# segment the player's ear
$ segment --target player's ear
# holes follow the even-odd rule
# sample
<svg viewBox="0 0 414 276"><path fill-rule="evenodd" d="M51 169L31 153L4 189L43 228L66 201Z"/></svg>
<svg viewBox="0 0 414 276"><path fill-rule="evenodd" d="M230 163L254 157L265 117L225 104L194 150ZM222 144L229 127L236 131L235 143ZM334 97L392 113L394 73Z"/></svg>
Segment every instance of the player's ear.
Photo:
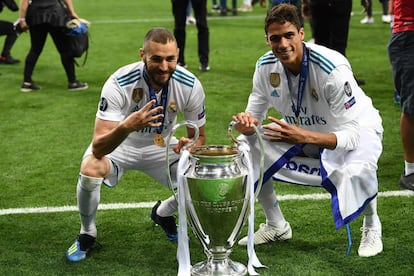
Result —
<svg viewBox="0 0 414 276"><path fill-rule="evenodd" d="M268 38L268 36L269 35L265 34L265 40L266 44L270 46L270 42Z"/></svg>
<svg viewBox="0 0 414 276"><path fill-rule="evenodd" d="M298 30L300 31L298 31L302 41L303 41L305 36L305 32L303 27L302 27Z"/></svg>
<svg viewBox="0 0 414 276"><path fill-rule="evenodd" d="M145 53L143 49L144 48L140 48L139 52L141 60L144 60L144 57Z"/></svg>

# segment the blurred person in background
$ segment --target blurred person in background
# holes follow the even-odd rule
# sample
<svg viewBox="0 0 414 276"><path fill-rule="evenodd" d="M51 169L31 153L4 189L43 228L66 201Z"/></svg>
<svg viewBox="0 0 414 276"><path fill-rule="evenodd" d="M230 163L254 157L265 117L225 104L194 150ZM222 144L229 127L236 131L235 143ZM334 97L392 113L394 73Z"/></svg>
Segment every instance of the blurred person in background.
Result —
<svg viewBox="0 0 414 276"><path fill-rule="evenodd" d="M414 190L414 0L390 0L390 13L393 14L392 35L388 47L388 53L392 68L394 82L394 86L400 97L401 112L400 119L400 129L405 163L404 170L400 179L399 184L402 188L407 189Z"/></svg>
<svg viewBox="0 0 414 276"><path fill-rule="evenodd" d="M18 23L22 30L29 30L31 46L25 61L24 76L20 91L25 92L39 91L40 87L32 80L32 75L38 59L44 48L48 34L50 34L57 49L60 55L60 59L66 74L68 83L67 88L71 91L88 89L88 84L78 81L75 74L75 67L74 58L69 49L69 36L66 35L66 24L68 20L67 13L71 19L79 19L74 9L72 0L20 0L20 6Z"/></svg>
<svg viewBox="0 0 414 276"><path fill-rule="evenodd" d="M237 14L237 0L231 0L232 9L231 10L227 7L227 0L220 0L220 13L218 13L222 16L227 16L228 11L230 10L232 12L232 15L236 16Z"/></svg>
<svg viewBox="0 0 414 276"><path fill-rule="evenodd" d="M253 10L253 6L258 3L259 3L262 8L265 8L266 6L266 0L243 0L242 3L242 4L238 10L240 12L252 12Z"/></svg>
<svg viewBox="0 0 414 276"><path fill-rule="evenodd" d="M188 25L192 25L196 24L196 21L192 14L192 7L191 2L190 0L187 7L187 11L186 24Z"/></svg>
<svg viewBox="0 0 414 276"><path fill-rule="evenodd" d="M310 18L314 43L330 48L339 52L346 57L346 52L349 30L349 26L352 9L352 0L302 0L302 10L305 18ZM361 79L356 79L359 86L364 85L365 81Z"/></svg>
<svg viewBox="0 0 414 276"><path fill-rule="evenodd" d="M0 64L19 64L21 60L15 59L11 56L11 50L17 38L20 33L20 28L12 23L8 21L0 20L0 36L6 35L6 38L4 42L3 47L0 58ZM14 12L18 11L18 5L12 0L0 0L0 12L2 12L5 5L9 9Z"/></svg>
<svg viewBox="0 0 414 276"><path fill-rule="evenodd" d="M184 67L187 67L185 60L186 26L187 10L189 1L191 1L197 28L198 32L197 36L198 44L199 70L202 71L210 71L209 60L209 30L207 22L207 6L206 0L172 0L172 8L174 19L174 34L177 40L178 48L180 49L179 53L178 64Z"/></svg>
<svg viewBox="0 0 414 276"><path fill-rule="evenodd" d="M374 20L372 12L372 5L373 1L371 0L361 0L361 5L364 7L363 12L367 14L360 22L362 24L373 24ZM391 16L389 13L389 4L388 0L379 0L382 6L382 16L381 18L383 23L390 23L391 21Z"/></svg>

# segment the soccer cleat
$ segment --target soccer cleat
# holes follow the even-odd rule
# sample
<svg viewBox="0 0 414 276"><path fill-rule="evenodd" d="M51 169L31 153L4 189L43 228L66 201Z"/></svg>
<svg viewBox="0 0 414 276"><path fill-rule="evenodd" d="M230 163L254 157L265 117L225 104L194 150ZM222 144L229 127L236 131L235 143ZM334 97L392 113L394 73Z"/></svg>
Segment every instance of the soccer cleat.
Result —
<svg viewBox="0 0 414 276"><path fill-rule="evenodd" d="M213 5L212 7L212 11L215 12L220 12L220 6L218 5Z"/></svg>
<svg viewBox="0 0 414 276"><path fill-rule="evenodd" d="M88 88L88 84L86 83L84 83L77 81L73 83L69 83L68 86L68 90L72 91L83 90L87 89Z"/></svg>
<svg viewBox="0 0 414 276"><path fill-rule="evenodd" d="M401 176L399 183L400 187L404 189L414 190L414 173L407 175L405 175L405 171Z"/></svg>
<svg viewBox="0 0 414 276"><path fill-rule="evenodd" d="M382 22L387 24L391 23L392 19L391 15L382 15Z"/></svg>
<svg viewBox="0 0 414 276"><path fill-rule="evenodd" d="M20 60L16 59L15 60L12 56L8 55L10 56L0 56L0 64L16 64L20 63Z"/></svg>
<svg viewBox="0 0 414 276"><path fill-rule="evenodd" d="M369 17L367 16L363 18L360 22L362 24L372 24L374 23L374 19L373 17Z"/></svg>
<svg viewBox="0 0 414 276"><path fill-rule="evenodd" d="M202 64L199 66L199 70L205 72L209 71L210 69L209 65L207 64Z"/></svg>
<svg viewBox="0 0 414 276"><path fill-rule="evenodd" d="M92 250L95 243L95 238L87 234L80 234L76 239L75 241L68 250L67 249L66 256L67 260L74 262L77 262L82 260L86 258L86 254L91 250Z"/></svg>
<svg viewBox="0 0 414 276"><path fill-rule="evenodd" d="M273 242L278 240L280 241L287 240L292 238L292 231L289 223L287 221L284 228L277 228L273 226L269 226L265 224L264 223L260 224L260 228L254 233L254 244L256 245L268 243ZM241 245L246 246L248 241L248 237L247 236L239 240L238 244Z"/></svg>
<svg viewBox="0 0 414 276"><path fill-rule="evenodd" d="M196 23L196 19L192 16L187 16L186 19L186 24L189 25L195 25Z"/></svg>
<svg viewBox="0 0 414 276"><path fill-rule="evenodd" d="M381 237L381 228L379 227L375 228L361 227L362 235L361 241L358 250L358 255L361 257L371 257L376 255L382 252L383 250L383 245Z"/></svg>
<svg viewBox="0 0 414 276"><path fill-rule="evenodd" d="M243 12L252 12L253 10L252 6L250 5L242 4L242 5L239 9L238 7L238 11Z"/></svg>
<svg viewBox="0 0 414 276"><path fill-rule="evenodd" d="M41 88L32 82L23 82L21 86L21 92L29 92L41 90L39 89Z"/></svg>
<svg viewBox="0 0 414 276"><path fill-rule="evenodd" d="M156 214L157 210L161 203L161 201L158 201L154 206L152 209L150 216L152 220L153 220L155 224L160 225L165 232L167 236L167 239L171 241L177 241L178 239L177 231L177 227L174 216L162 217Z"/></svg>

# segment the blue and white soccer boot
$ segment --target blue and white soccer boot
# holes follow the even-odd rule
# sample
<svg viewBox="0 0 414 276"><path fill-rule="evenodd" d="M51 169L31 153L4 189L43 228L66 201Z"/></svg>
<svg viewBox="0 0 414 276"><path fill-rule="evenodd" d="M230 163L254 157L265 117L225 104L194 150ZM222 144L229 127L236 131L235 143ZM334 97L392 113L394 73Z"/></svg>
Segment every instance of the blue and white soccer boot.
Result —
<svg viewBox="0 0 414 276"><path fill-rule="evenodd" d="M158 201L154 206L152 209L150 216L154 223L161 226L161 227L165 232L168 240L175 242L178 240L177 227L174 216L162 217L157 214L157 210L161 203L161 201Z"/></svg>
<svg viewBox="0 0 414 276"><path fill-rule="evenodd" d="M67 260L74 262L77 262L82 260L86 258L86 254L91 250L92 250L95 243L95 238L87 234L80 234L76 239L75 241L66 252L66 256Z"/></svg>

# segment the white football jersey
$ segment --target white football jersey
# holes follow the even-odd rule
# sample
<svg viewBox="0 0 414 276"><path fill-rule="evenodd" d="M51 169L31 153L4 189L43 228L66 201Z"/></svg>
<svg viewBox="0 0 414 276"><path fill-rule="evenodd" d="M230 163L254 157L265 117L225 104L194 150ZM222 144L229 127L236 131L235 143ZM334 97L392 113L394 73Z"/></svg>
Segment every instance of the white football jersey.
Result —
<svg viewBox="0 0 414 276"><path fill-rule="evenodd" d="M142 108L145 104L151 100L150 96L149 87L144 78L143 74L145 66L144 62L140 61L122 67L112 74L105 83L102 89L100 101L96 115L99 119L119 122L123 120L132 113ZM171 131L172 127L176 124L177 116L180 112L184 114L184 119L192 121L199 127L205 125L205 96L203 88L198 79L190 72L184 68L177 65L176 69L169 81L167 99L164 112L164 120L161 133L165 138ZM151 128L149 127L130 134L125 142L129 144L134 143L153 143L154 136L157 132L157 128ZM157 94L157 100L158 104L162 103L161 98L162 91Z"/></svg>
<svg viewBox="0 0 414 276"><path fill-rule="evenodd" d="M289 73L291 80L291 93L289 89L287 75L281 62L269 51L257 60L254 76L252 92L249 99L246 111L251 112L253 116L261 121L264 119L269 108L275 108L284 120L290 124L295 124L298 120L301 128L327 133L341 130L341 126L353 120L357 121L359 126L372 128L381 134L382 130L382 122L378 111L373 106L371 100L356 83L350 64L344 56L337 52L318 45L305 43L305 45L309 50L309 69L299 116L297 119L291 104L297 105L297 100L299 78Z"/></svg>

